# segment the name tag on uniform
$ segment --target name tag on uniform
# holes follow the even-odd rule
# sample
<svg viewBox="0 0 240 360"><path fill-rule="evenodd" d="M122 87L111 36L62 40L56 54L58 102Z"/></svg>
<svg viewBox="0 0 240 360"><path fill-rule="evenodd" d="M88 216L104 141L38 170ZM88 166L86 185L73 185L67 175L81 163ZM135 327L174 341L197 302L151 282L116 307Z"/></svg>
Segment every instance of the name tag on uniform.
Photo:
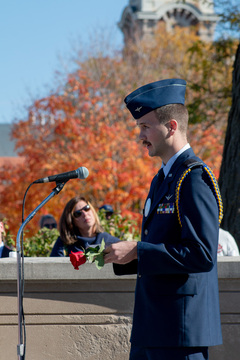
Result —
<svg viewBox="0 0 240 360"><path fill-rule="evenodd" d="M158 206L157 210L157 214L170 214L174 213L175 208L174 203L160 203Z"/></svg>
<svg viewBox="0 0 240 360"><path fill-rule="evenodd" d="M151 205L151 200L149 197L148 200L146 202L144 212L145 217L147 217L149 213Z"/></svg>

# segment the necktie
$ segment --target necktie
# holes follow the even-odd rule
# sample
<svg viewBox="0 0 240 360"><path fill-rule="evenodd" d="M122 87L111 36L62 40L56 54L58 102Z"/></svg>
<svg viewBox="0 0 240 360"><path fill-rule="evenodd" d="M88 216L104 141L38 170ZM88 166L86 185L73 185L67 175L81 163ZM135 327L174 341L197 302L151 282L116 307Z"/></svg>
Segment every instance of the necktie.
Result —
<svg viewBox="0 0 240 360"><path fill-rule="evenodd" d="M155 183L153 194L153 200L156 195L156 193L158 189L164 180L165 177L164 173L163 168L161 168L158 173L157 179Z"/></svg>
<svg viewBox="0 0 240 360"><path fill-rule="evenodd" d="M160 185L163 181L165 177L164 173L163 168L161 168L158 173L158 175L156 185L155 187Z"/></svg>

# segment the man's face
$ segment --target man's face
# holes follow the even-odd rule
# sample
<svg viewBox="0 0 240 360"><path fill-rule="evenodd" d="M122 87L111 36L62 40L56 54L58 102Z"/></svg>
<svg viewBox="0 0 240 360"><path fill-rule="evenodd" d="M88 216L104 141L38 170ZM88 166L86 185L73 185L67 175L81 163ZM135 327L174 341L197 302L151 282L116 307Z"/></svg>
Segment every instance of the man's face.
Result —
<svg viewBox="0 0 240 360"><path fill-rule="evenodd" d="M139 139L142 140L144 146L148 149L149 155L150 157L157 156L163 158L166 151L167 140L169 132L166 124L160 123L155 114L154 111L152 111L137 120L137 124L140 129Z"/></svg>
<svg viewBox="0 0 240 360"><path fill-rule="evenodd" d="M45 227L49 229L52 229L57 228L57 224L53 219L49 218L50 219L47 219L43 222L42 227L42 228Z"/></svg>

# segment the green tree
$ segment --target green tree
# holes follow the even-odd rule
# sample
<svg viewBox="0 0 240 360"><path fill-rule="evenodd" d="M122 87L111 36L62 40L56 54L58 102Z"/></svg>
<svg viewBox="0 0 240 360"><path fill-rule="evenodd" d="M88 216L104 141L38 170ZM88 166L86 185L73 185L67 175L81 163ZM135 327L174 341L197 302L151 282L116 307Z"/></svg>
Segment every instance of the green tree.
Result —
<svg viewBox="0 0 240 360"><path fill-rule="evenodd" d="M27 236L27 231L24 235L23 247L24 249L24 256L31 257L46 257L50 255L53 246L59 235L59 233L57 229L52 229L42 228L34 235L30 237Z"/></svg>

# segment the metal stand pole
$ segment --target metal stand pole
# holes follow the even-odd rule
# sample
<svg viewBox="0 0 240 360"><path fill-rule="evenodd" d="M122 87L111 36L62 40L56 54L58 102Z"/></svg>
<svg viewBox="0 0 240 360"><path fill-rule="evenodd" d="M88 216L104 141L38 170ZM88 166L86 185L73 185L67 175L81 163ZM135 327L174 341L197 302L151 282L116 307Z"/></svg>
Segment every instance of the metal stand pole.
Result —
<svg viewBox="0 0 240 360"><path fill-rule="evenodd" d="M23 360L24 352L24 348L22 330L22 314L23 316L22 307L22 291L23 287L22 281L22 277L21 254L21 250L20 241L21 235L25 226L48 201L62 190L65 184L66 183L58 183L49 196L44 199L36 208L33 212L30 213L26 219L22 224L18 232L17 237L16 245L17 253L17 283L18 305L18 339L17 352L18 360ZM22 257L24 257L24 254L22 254Z"/></svg>

